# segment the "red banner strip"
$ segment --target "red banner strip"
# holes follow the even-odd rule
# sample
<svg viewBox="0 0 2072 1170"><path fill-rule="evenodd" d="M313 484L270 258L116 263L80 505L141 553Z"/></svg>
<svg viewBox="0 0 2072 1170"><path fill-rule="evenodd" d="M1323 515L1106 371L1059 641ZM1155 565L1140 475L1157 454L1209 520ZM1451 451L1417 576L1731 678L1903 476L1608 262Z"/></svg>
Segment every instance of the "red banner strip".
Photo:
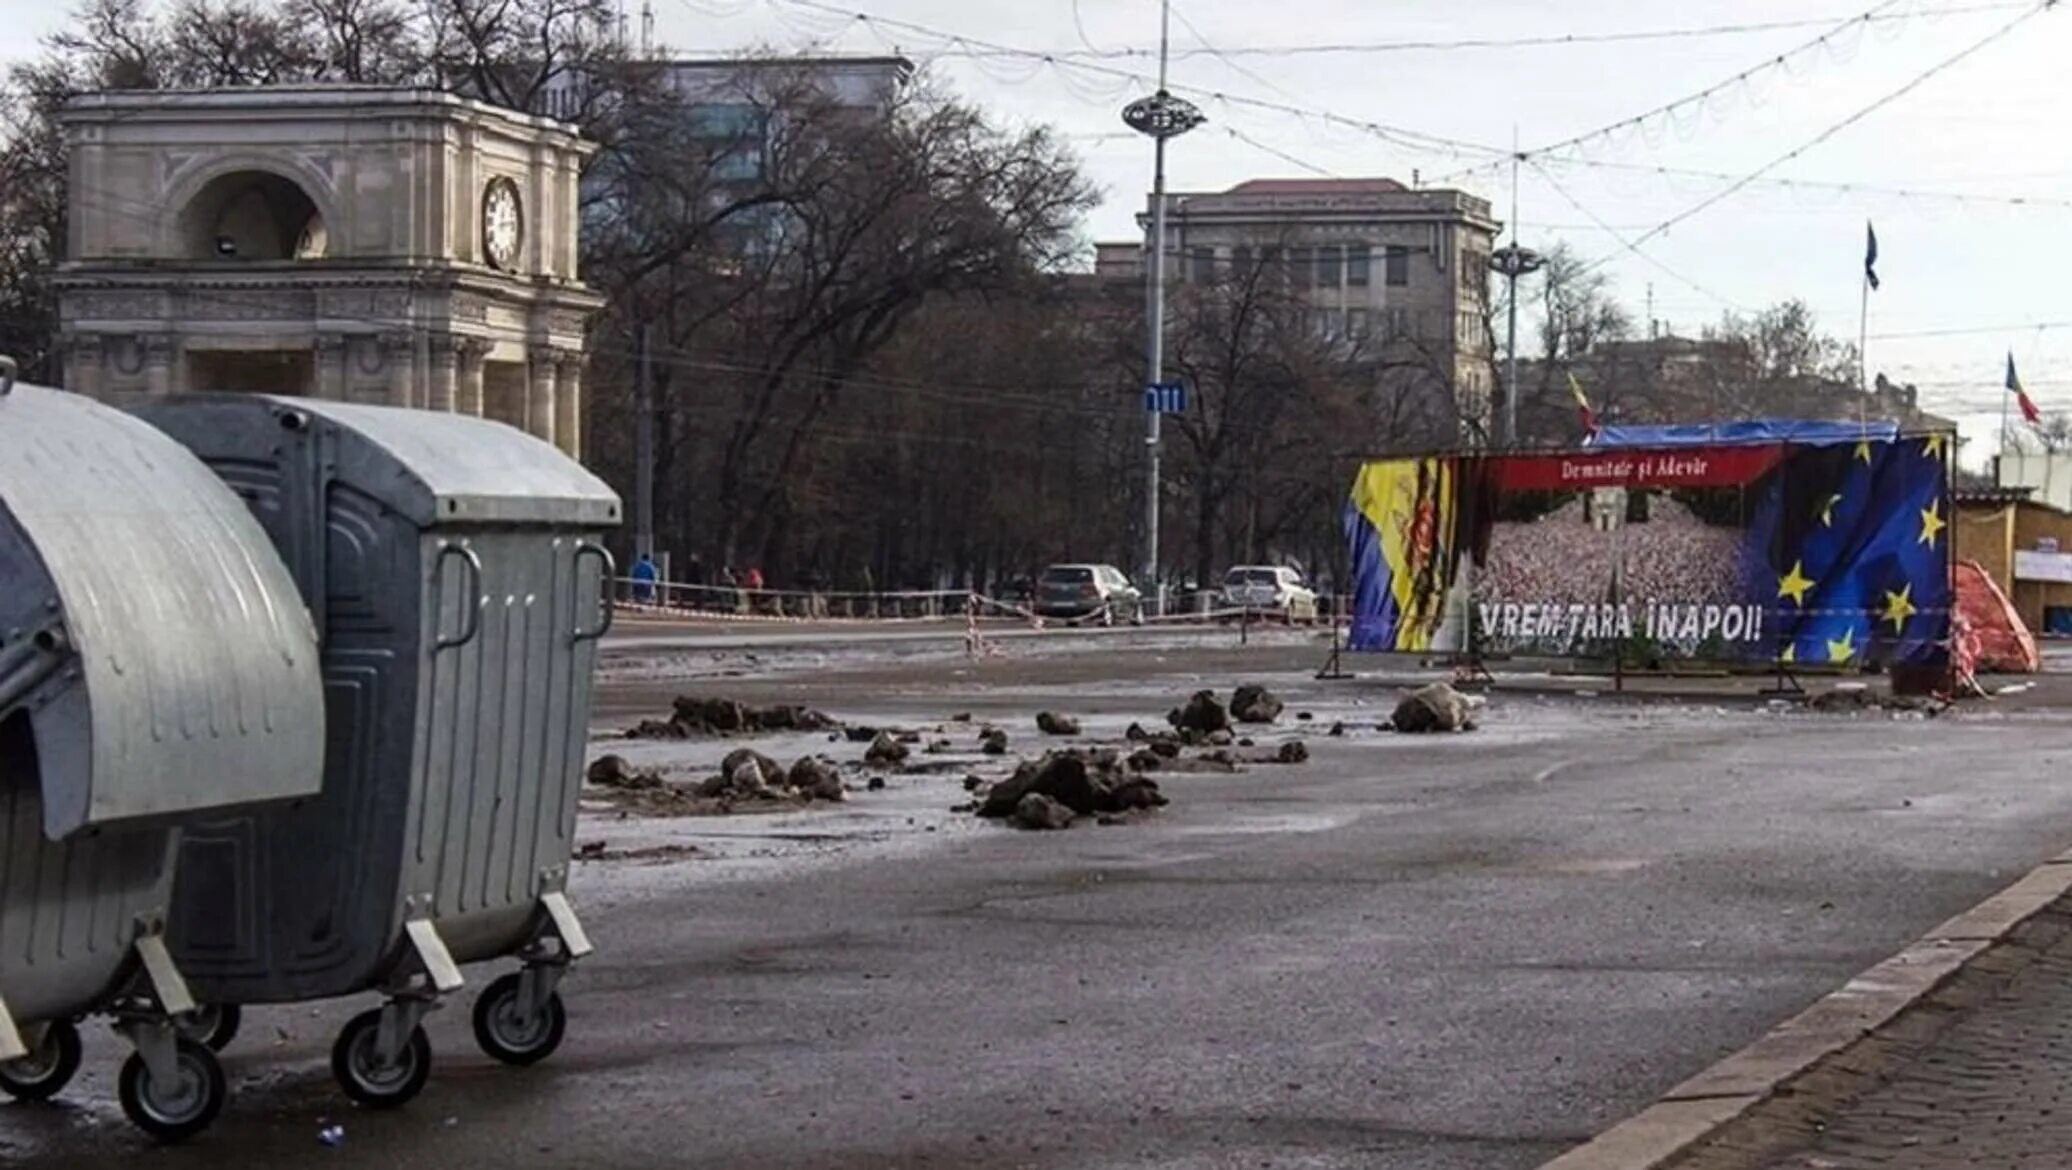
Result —
<svg viewBox="0 0 2072 1170"><path fill-rule="evenodd" d="M1652 449L1628 449L1567 455L1504 455L1491 457L1497 488L1506 491L1577 491L1603 487L1706 487L1743 485L1756 479L1780 463L1786 449L1780 444Z"/></svg>

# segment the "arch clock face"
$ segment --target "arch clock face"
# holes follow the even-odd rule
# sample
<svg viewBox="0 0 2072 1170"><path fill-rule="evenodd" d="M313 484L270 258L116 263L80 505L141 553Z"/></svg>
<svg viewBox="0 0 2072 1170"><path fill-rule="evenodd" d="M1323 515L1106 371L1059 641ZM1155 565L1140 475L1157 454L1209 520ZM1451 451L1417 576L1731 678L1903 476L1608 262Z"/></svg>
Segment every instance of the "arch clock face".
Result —
<svg viewBox="0 0 2072 1170"><path fill-rule="evenodd" d="M485 191L482 208L482 228L485 254L491 265L503 271L515 271L523 241L523 219L518 187L508 178L493 179Z"/></svg>

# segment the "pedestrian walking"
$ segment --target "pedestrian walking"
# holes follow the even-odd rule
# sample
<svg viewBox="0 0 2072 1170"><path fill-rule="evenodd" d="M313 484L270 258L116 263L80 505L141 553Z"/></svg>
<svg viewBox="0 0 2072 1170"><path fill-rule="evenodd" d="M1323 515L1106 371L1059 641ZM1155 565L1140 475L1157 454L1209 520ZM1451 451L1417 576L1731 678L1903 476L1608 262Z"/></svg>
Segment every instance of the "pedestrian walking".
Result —
<svg viewBox="0 0 2072 1170"><path fill-rule="evenodd" d="M658 578L658 569L650 553L644 551L640 553L630 571L630 575L633 582L632 592L634 601L640 604L653 604L656 592L655 584Z"/></svg>

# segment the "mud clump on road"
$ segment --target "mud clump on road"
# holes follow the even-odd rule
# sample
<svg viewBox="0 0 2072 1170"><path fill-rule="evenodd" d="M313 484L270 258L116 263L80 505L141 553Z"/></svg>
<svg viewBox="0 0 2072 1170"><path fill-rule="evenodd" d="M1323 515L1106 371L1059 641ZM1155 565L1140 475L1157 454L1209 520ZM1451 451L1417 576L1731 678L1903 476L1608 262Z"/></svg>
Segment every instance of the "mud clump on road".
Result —
<svg viewBox="0 0 2072 1170"><path fill-rule="evenodd" d="M865 754L865 763L877 767L896 768L905 762L910 753L909 747L898 739L888 733L880 732L871 743Z"/></svg>
<svg viewBox="0 0 2072 1170"><path fill-rule="evenodd" d="M604 788L633 791L657 789L664 785L660 775L651 771L637 771L622 757L615 754L608 754L600 757L589 765L586 774L587 783Z"/></svg>
<svg viewBox="0 0 2072 1170"><path fill-rule="evenodd" d="M1247 684L1236 688L1228 708L1230 716L1240 723L1271 723L1276 721L1284 709L1284 703L1263 686Z"/></svg>
<svg viewBox="0 0 2072 1170"><path fill-rule="evenodd" d="M726 757L719 775L709 778L697 787L697 795L722 805L715 811L728 812L734 804L746 802L783 803L839 802L847 798L840 774L830 762L817 757L801 757L787 770L774 760L751 749L739 749Z"/></svg>
<svg viewBox="0 0 2072 1170"><path fill-rule="evenodd" d="M1477 727L1472 714L1477 704L1448 684L1442 682L1431 684L1412 692L1400 701L1389 724L1399 733L1421 733L1471 731Z"/></svg>
<svg viewBox="0 0 2072 1170"><path fill-rule="evenodd" d="M1080 735L1082 729L1078 720L1070 716L1043 710L1036 715L1035 720L1038 730L1046 735L1066 737Z"/></svg>
<svg viewBox="0 0 2072 1170"><path fill-rule="evenodd" d="M669 781L654 771L635 771L620 756L606 755L593 762L585 773L592 786L589 799L600 801L623 816L666 817L721 815L743 808L841 802L847 799L846 785L837 766L823 757L803 756L786 769L770 756L743 747L727 754L717 774L700 781Z"/></svg>
<svg viewBox="0 0 2072 1170"><path fill-rule="evenodd" d="M1308 763L1310 756L1309 749L1303 740L1290 740L1282 743L1273 755L1266 762L1290 765Z"/></svg>
<svg viewBox="0 0 2072 1170"><path fill-rule="evenodd" d="M1004 730L997 728L987 728L980 737L980 746L983 753L989 755L1004 755L1008 747L1008 736Z"/></svg>
<svg viewBox="0 0 2072 1170"><path fill-rule="evenodd" d="M627 738L672 739L790 731L823 731L839 727L839 722L816 710L798 705L777 705L757 708L727 698L706 698L684 695L673 700L671 716L666 720L645 720L626 732Z"/></svg>
<svg viewBox="0 0 2072 1170"><path fill-rule="evenodd" d="M1017 827L1034 830L1060 830L1069 828L1076 818L1075 811L1043 793L1029 792L1021 797L1013 809L1012 820Z"/></svg>
<svg viewBox="0 0 2072 1170"><path fill-rule="evenodd" d="M1113 750L1090 755L1074 750L1051 752L1036 760L1024 761L1013 775L984 790L972 811L982 818L1005 819L1023 828L1066 828L1072 820L1060 822L1051 805L1075 818L1118 815L1161 807L1169 803L1154 779L1126 771L1124 763ZM1040 797L1043 803L1031 803L1030 797Z"/></svg>
<svg viewBox="0 0 2072 1170"><path fill-rule="evenodd" d="M1190 732L1198 736L1206 736L1218 731L1229 731L1232 725L1228 708L1217 698L1213 691L1204 690L1193 693L1184 705L1168 713L1167 722L1184 735Z"/></svg>

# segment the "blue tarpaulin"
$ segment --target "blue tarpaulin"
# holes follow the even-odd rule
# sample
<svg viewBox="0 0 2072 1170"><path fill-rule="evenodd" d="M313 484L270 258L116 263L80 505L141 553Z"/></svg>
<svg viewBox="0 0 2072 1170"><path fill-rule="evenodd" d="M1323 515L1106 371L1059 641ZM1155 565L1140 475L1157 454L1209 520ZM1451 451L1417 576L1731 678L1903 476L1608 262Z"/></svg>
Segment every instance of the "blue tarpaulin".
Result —
<svg viewBox="0 0 2072 1170"><path fill-rule="evenodd" d="M1898 423L1887 420L1850 421L1778 419L1754 419L1723 422L1664 425L1606 425L1599 428L1589 445L1595 447L1672 447L1784 442L1807 446L1851 444L1861 441L1881 442L1895 440L1899 434Z"/></svg>

